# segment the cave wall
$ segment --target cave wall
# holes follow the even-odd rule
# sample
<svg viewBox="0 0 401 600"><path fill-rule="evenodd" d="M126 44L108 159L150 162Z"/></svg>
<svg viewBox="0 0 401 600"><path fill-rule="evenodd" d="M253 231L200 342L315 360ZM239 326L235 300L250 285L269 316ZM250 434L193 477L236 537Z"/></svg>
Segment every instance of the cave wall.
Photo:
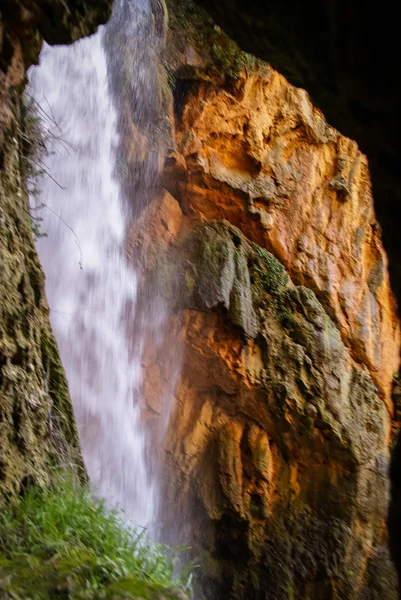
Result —
<svg viewBox="0 0 401 600"><path fill-rule="evenodd" d="M401 215L400 208L401 190L400 181L401 91L394 82L394 74L398 72L398 25L401 14L400 3L374 1L367 5L360 1L349 3L344 0L325 2L314 0L306 5L293 0L284 3L274 0L268 3L257 0L251 0L245 3L240 0L216 2L209 0L197 0L243 48L268 61L293 84L305 89L310 93L313 103L323 111L330 124L358 142L363 152L367 154L374 193L375 212L382 229L383 241L388 255L391 284L399 302L401 301L401 248L398 227ZM401 549L398 541L401 527L401 438L394 451L391 469L392 495L389 517L390 540L398 570L401 577Z"/></svg>
<svg viewBox="0 0 401 600"><path fill-rule="evenodd" d="M190 4L185 14L181 3L178 16L172 11L171 22L182 34L172 36L168 51L171 68L175 68L175 149L168 158L164 184L185 209L185 202L202 217L228 220L242 230L250 239L271 251L288 269L293 280L312 289L337 323L343 338L356 360L367 364L392 412L391 397L394 373L398 371L400 338L395 299L389 285L387 257L383 249L380 226L375 215L367 161L356 144L329 126L321 112L314 108L305 92L289 85L285 78L266 65L252 64L252 58L240 52L226 36L204 23L195 27L187 24L202 17ZM188 41L188 29L193 38L192 47Z"/></svg>
<svg viewBox="0 0 401 600"><path fill-rule="evenodd" d="M401 133L401 98L399 86L394 85L394 75L398 70L398 24L401 14L400 3L373 1L368 6L359 0L351 4L343 0L324 2L314 0L305 5L294 0L284 3L276 0L266 3L259 0L251 0L245 3L241 0L214 2L210 0L197 0L198 4L205 7L219 25L246 50L267 61L294 85L307 90L314 105L320 108L331 125L358 143L361 149L368 156L377 217L383 229L383 240L390 261L389 268L392 285L397 297L401 298L401 249L398 233L401 191L399 177L401 154L399 141Z"/></svg>
<svg viewBox="0 0 401 600"><path fill-rule="evenodd" d="M34 243L35 223L30 214L27 190L30 171L29 156L35 144L40 144L39 129L35 130L23 96L26 69L37 60L43 38L50 43L69 43L82 36L94 32L98 24L107 19L111 9L111 2L41 2L16 0L1 5L0 22L0 498L8 497L29 482L46 483L54 467L74 468L84 478L84 470L68 387L49 319L49 308L46 301L44 275L38 259Z"/></svg>
<svg viewBox="0 0 401 600"><path fill-rule="evenodd" d="M399 362L399 324L378 223L375 216L367 162L355 143L331 128L303 91L293 88L280 74L241 50L192 3L170 1L166 67L173 86L172 120L173 138L164 171L164 191L131 226L130 250L145 274L144 288L156 288L172 301L171 331L181 331L183 364L166 443L165 534L171 541L191 542L194 554L201 562L200 588L205 597L274 599L303 598L396 599L397 586L386 539L386 517L389 494L388 469L396 414L394 380ZM144 408L151 423L162 411L163 389L171 346L155 351L151 341L145 357Z"/></svg>
<svg viewBox="0 0 401 600"><path fill-rule="evenodd" d="M162 282L165 293L178 298L171 329L179 328L184 342L184 364L167 444L166 498L182 524L182 533L190 532L202 562L201 585L227 598L396 598L396 582L387 551L385 524L388 493L387 473L392 419L396 412L391 392L399 347L399 327L387 274L387 262L373 208L366 162L356 145L331 129L303 92L290 87L279 74L237 49L215 24L208 22L206 33L195 23L196 36L186 30L194 14L187 15L185 3L170 3L171 33L167 56L168 73L175 82L173 142L164 173L167 193L156 199L144 214L145 234L134 224L131 244L142 243L155 259L143 264L151 285ZM81 462L68 392L49 323L43 276L34 249L23 168L24 136L21 97L26 66L37 59L42 37L51 43L67 43L93 30L95 22L106 18L108 3L71 2L69 11L63 2L15 2L2 6L0 68L1 224L0 300L1 494L11 494L28 478L45 481L49 465ZM354 110L363 123L355 130L336 120L320 101L329 121L357 139L368 154L394 285L397 266L396 210L392 211L394 196L393 146L381 137L387 131L396 137L397 123L388 94L387 115L394 127L376 127L378 110ZM241 18L242 39L275 40L233 3L231 12L236 31ZM153 381L145 381L147 410L157 417L158 369L149 369ZM292 56L292 70L301 73L308 60ZM294 84L308 80L291 77L291 68L281 68ZM337 81L329 68L324 81ZM319 11L309 15L312 24L321 15ZM382 336L388 336L392 343L382 346ZM315 42L326 39L323 28ZM150 351L145 366L155 361Z"/></svg>

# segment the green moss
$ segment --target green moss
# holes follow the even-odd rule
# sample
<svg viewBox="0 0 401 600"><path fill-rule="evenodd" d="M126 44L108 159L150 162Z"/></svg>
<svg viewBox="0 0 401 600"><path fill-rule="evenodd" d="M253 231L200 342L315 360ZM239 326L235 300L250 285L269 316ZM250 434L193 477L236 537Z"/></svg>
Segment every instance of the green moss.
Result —
<svg viewBox="0 0 401 600"><path fill-rule="evenodd" d="M43 370L45 374L45 384L50 402L48 417L50 433L49 440L49 454L47 462L48 466L69 468L77 474L82 481L86 481L86 473L80 450L78 434L65 373L59 355L56 340L50 328L43 331L41 341L41 347Z"/></svg>
<svg viewBox="0 0 401 600"><path fill-rule="evenodd" d="M264 290L271 294L277 293L283 289L288 284L289 278L284 266L270 253L255 244L252 244L257 260L253 263L253 268L255 283L263 287Z"/></svg>
<svg viewBox="0 0 401 600"><path fill-rule="evenodd" d="M223 572L221 561L217 560L210 552L203 552L201 559L201 570L203 575L209 578L217 580L221 579Z"/></svg>
<svg viewBox="0 0 401 600"><path fill-rule="evenodd" d="M173 578L174 564L173 556L167 547L151 543L143 533L138 533L124 525L117 513L107 511L103 503L93 499L89 489L78 485L70 478L58 477L51 487L43 489L34 486L20 498L0 511L0 537L2 544L2 553L0 557L0 592L12 594L14 598L44 600L55 598L87 599L114 598L152 598L160 593L173 595L175 585L185 587L185 582Z"/></svg>
<svg viewBox="0 0 401 600"><path fill-rule="evenodd" d="M240 327L244 333L246 337L253 338L257 336L259 324L257 317L254 311L250 276L248 265L248 258L245 250L239 247L234 255L235 271L235 276L232 285L230 296L229 313L232 323Z"/></svg>

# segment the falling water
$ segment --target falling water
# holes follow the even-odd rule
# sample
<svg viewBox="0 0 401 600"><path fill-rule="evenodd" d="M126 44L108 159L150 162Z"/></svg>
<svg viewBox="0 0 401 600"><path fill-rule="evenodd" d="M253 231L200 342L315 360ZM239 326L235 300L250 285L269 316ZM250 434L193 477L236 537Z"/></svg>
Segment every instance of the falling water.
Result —
<svg viewBox="0 0 401 600"><path fill-rule="evenodd" d="M54 145L44 167L51 176L43 178L40 201L43 205L43 230L47 236L39 241L38 250L47 278L47 291L53 325L66 371L79 429L84 459L93 485L111 504L121 506L135 523L148 526L154 517L157 503L157 485L148 468L146 452L146 430L141 421L140 394L141 343L134 345L127 334L127 324L134 321L137 299L138 278L127 260L125 248L127 226L132 210L123 193L116 162L121 146L118 106L110 91L111 79L108 75L105 49L106 30L102 27L96 35L82 40L69 47L44 47L39 65L31 73L30 91L46 118L46 128L51 129ZM139 29L138 20L150 19L148 0L131 0L130 27ZM147 171L135 175L154 182L155 173L147 161ZM113 18L121 21L122 8L130 3L120 0ZM150 186L143 184L135 186L143 195ZM148 107L144 105L139 114L146 116ZM151 100L148 96L141 100L151 106Z"/></svg>

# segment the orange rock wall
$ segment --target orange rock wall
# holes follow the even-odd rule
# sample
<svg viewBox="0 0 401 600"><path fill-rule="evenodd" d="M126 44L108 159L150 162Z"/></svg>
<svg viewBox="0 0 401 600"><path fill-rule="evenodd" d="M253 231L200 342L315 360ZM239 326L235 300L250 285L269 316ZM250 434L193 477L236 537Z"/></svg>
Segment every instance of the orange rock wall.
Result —
<svg viewBox="0 0 401 600"><path fill-rule="evenodd" d="M143 299L159 294L168 304L170 312L164 343L155 343L150 334L144 356L144 409L154 440L161 435L160 421L168 412L170 421L166 439L161 517L167 541L188 544L201 567L197 587L199 597L236 600L368 600L397 598L395 574L388 556L385 527L389 488L387 475L393 407L393 378L399 364L400 330L387 273L387 262L374 213L367 164L356 145L329 127L303 91L291 87L281 75L234 50L220 29L208 24L208 43L199 37L199 14L181 12L189 3L169 0L171 25L165 63L175 79L171 117L173 138L164 169L164 192L147 207L129 234L129 251L142 270ZM222 57L215 45L226 48L230 65ZM174 391L169 383L174 369Z"/></svg>
<svg viewBox="0 0 401 600"><path fill-rule="evenodd" d="M195 84L175 122L176 153L170 158L168 188L187 211L193 211L201 219L225 219L240 228L248 238L269 250L285 265L293 280L314 290L340 329L343 338L356 360L369 368L391 413L391 393L393 374L398 371L400 335L395 303L389 284L386 258L380 236L380 228L375 219L366 158L358 150L357 145L328 127L319 111L313 108L305 92L292 87L277 73L271 71L266 75L242 76L226 89L206 83Z"/></svg>

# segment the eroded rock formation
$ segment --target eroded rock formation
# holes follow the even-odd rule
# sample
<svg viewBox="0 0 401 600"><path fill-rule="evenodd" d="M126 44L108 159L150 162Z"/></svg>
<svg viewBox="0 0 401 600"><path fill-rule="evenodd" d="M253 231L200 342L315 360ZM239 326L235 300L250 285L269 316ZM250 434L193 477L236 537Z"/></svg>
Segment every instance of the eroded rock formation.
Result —
<svg viewBox="0 0 401 600"><path fill-rule="evenodd" d="M389 269L392 286L399 302L401 301L401 247L399 238L400 202L400 173L401 99L399 87L393 84L393 74L398 68L398 23L400 19L400 4L392 2L372 2L367 6L361 2L324 2L313 0L307 6L294 1L284 3L275 0L269 3L253 0L245 3L241 0L214 2L210 0L196 0L210 11L218 23L240 43L241 47L267 60L293 84L305 89L311 94L314 104L322 109L330 123L359 143L361 148L368 156L373 187L376 213L383 230L383 239L389 258ZM394 557L401 578L401 547L399 543L401 527L401 438L392 457L391 473L393 501L390 508L389 526Z"/></svg>
<svg viewBox="0 0 401 600"><path fill-rule="evenodd" d="M311 96L313 104L321 109L332 126L359 143L362 151L368 155L374 192L375 210L383 230L383 238L390 261L389 265L393 288L399 300L401 296L401 249L398 232L400 213L400 186L399 182L401 121L400 116L401 92L393 83L393 74L398 69L398 30L401 8L398 3L373 1L367 6L359 0L351 4L341 1L324 2L312 0L305 6L294 0L285 3L275 0L268 3L257 0L223 0L217 3L212 0L195 0L207 9L221 27L246 50L267 61L294 85L306 89Z"/></svg>
<svg viewBox="0 0 401 600"><path fill-rule="evenodd" d="M374 211L366 160L353 143L328 126L321 113L313 107L305 93L292 87L272 69L243 53L215 26L190 4L169 1L171 35L166 60L174 87L173 118L174 142L166 162L164 182L167 192L152 203L131 230L131 251L142 264L147 284L161 290L175 304L170 329L180 329L183 340L183 368L177 389L166 449L166 493L168 510L175 512L180 531L168 531L173 539L192 540L193 552L202 562L201 588L206 597L278 599L397 598L396 582L387 547L385 523L388 499L388 475L391 420L395 413L392 392L399 354L399 325L387 273L387 261ZM150 348L145 366L152 378L144 386L150 420L158 413L166 363L151 368L156 356Z"/></svg>
<svg viewBox="0 0 401 600"><path fill-rule="evenodd" d="M385 522L388 496L387 474L394 408L393 377L398 368L399 332L379 227L375 219L366 162L354 143L332 130L304 93L289 86L280 75L237 48L220 30L187 2L169 2L171 30L166 61L174 86L173 141L164 174L165 193L154 200L131 230L130 242L134 257L142 263L145 286L155 286L174 304L170 331L181 331L183 364L166 444L165 506L178 517L180 533L165 524L172 539L192 540L193 552L201 562L200 586L207 597L279 599L395 599L396 578L388 557ZM14 2L4 11L1 33L1 76L0 349L2 412L1 493L11 493L26 477L45 478L48 463L80 460L65 380L49 325L42 275L35 253L24 178L21 91L25 68L37 56L41 35L50 41L69 42L88 29L78 19L103 19L106 4L74 2L65 13L65 3ZM143 363L148 374L144 390L148 418L157 421L172 348L154 350L150 344ZM375 177L388 192L381 157L373 163ZM385 233L394 235L396 224L389 210ZM364 126L371 116L355 106ZM371 135L365 147L370 153L377 137Z"/></svg>

